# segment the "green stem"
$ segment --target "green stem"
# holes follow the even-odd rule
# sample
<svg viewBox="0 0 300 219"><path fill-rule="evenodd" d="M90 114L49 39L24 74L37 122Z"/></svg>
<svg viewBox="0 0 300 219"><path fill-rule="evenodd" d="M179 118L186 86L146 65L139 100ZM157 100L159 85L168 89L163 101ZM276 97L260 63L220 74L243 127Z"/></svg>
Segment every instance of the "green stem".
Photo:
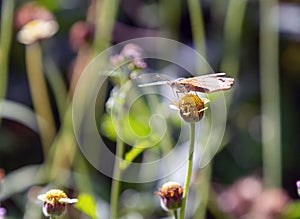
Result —
<svg viewBox="0 0 300 219"><path fill-rule="evenodd" d="M193 42L194 42L196 50L205 58L206 58L206 54L205 35L205 31L203 17L202 12L201 5L199 0L188 0L188 5L191 23L192 29ZM198 74L200 74L207 73L208 69L204 68L203 69L203 65L199 65L198 64L197 69Z"/></svg>
<svg viewBox="0 0 300 219"><path fill-rule="evenodd" d="M268 187L281 187L281 128L280 119L280 102L279 79L279 73L278 58L279 50L278 21L279 17L278 12L278 5L276 0L260 0L260 62L261 99L262 123L262 136L263 158L263 164L264 184Z"/></svg>
<svg viewBox="0 0 300 219"><path fill-rule="evenodd" d="M102 1L98 0L96 3L96 12L100 14L96 14L96 28L95 32L94 49L95 53L98 53L109 47L109 46L111 42L112 34L115 22L116 15L118 10L119 2L119 0L104 0Z"/></svg>
<svg viewBox="0 0 300 219"><path fill-rule="evenodd" d="M174 210L173 211L174 219L179 219L178 214L178 210L176 209Z"/></svg>
<svg viewBox="0 0 300 219"><path fill-rule="evenodd" d="M247 1L234 0L230 0L227 10L224 28L224 53L225 55L221 63L221 67L220 67L223 72L227 72L233 77L237 77L237 73L239 70L240 61L239 60L240 54L241 40L243 23L247 4Z"/></svg>
<svg viewBox="0 0 300 219"><path fill-rule="evenodd" d="M185 217L185 212L187 200L191 179L193 163L194 146L195 138L195 123L190 123L190 137L189 154L188 163L188 167L185 184L184 189L184 196L182 202L182 206L180 214L180 219L184 219Z"/></svg>
<svg viewBox="0 0 300 219"><path fill-rule="evenodd" d="M42 52L39 43L34 43L26 46L26 62L27 72L31 93L34 108L38 116L37 122L39 127L42 144L44 148L44 152L45 156L48 153L50 145L51 145L56 133L55 127L55 123L51 107L50 100L47 89L46 80L43 73L42 58Z"/></svg>
<svg viewBox="0 0 300 219"><path fill-rule="evenodd" d="M12 27L13 20L14 0L4 0L2 1L1 22L0 43L0 67L1 65L0 72L0 100L4 99L6 95L7 85L8 72L9 64L9 53L11 45L12 33L13 28Z"/></svg>
<svg viewBox="0 0 300 219"><path fill-rule="evenodd" d="M210 184L211 176L212 164L208 164L205 168L201 169L199 175L198 174L199 178L197 181L199 181L198 190L199 196L201 197L201 201L197 209L195 214L194 219L205 219L206 217L206 210L208 205L210 192Z"/></svg>
<svg viewBox="0 0 300 219"><path fill-rule="evenodd" d="M160 9L160 14L164 21L163 29L166 30L170 31L172 35L175 39L178 39L179 38L181 19L182 21L182 1L177 1L161 0L160 2L160 6L159 11Z"/></svg>
<svg viewBox="0 0 300 219"><path fill-rule="evenodd" d="M116 153L117 157L115 161L114 172L114 174L112 182L111 202L111 218L114 219L118 219L118 215L119 197L121 183L120 180L122 172L120 167L120 163L118 159L118 158L122 158L122 157L124 153L124 143L119 137L117 140L117 146L116 144L117 149Z"/></svg>
<svg viewBox="0 0 300 219"><path fill-rule="evenodd" d="M118 219L119 194L120 194L121 181L120 181L122 174L122 167L121 169L123 154L124 156L125 147L124 143L122 139L123 133L123 113L125 101L125 99L121 99L119 100L118 115L117 113L118 119L118 128L117 126L118 135L116 143L116 156L114 165L114 169L112 182L111 199L111 219ZM120 76L121 88L124 83L125 85L125 80L124 82ZM123 98L125 97L121 97L119 98Z"/></svg>

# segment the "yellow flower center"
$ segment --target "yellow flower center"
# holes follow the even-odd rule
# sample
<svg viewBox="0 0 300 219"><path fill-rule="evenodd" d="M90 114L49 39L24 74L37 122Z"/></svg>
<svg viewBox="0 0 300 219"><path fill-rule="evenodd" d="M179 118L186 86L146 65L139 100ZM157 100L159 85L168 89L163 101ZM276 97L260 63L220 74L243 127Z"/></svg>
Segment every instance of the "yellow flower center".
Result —
<svg viewBox="0 0 300 219"><path fill-rule="evenodd" d="M68 198L66 194L61 190L57 189L51 189L53 190L49 190L45 195L46 195L46 202L51 204L53 205L60 202L58 201L62 198Z"/></svg>

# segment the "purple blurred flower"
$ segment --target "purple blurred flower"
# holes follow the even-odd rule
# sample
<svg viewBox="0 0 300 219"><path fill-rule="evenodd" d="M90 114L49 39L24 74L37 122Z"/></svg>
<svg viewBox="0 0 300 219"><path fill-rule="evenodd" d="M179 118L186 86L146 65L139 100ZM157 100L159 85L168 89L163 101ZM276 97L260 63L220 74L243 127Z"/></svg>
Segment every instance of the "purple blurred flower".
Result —
<svg viewBox="0 0 300 219"><path fill-rule="evenodd" d="M4 219L6 215L6 211L7 212L5 208L1 207L0 208L0 219Z"/></svg>
<svg viewBox="0 0 300 219"><path fill-rule="evenodd" d="M300 196L300 181L299 179L296 183L298 195Z"/></svg>

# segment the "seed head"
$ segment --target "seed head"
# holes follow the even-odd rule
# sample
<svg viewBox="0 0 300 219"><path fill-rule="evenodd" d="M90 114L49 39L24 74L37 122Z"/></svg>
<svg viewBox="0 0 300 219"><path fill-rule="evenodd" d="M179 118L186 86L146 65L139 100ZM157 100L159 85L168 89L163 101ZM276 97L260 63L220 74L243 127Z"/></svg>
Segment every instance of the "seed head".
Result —
<svg viewBox="0 0 300 219"><path fill-rule="evenodd" d="M187 122L197 122L201 120L203 118L204 112L207 108L205 106L205 101L196 95L194 94L185 94L179 101L178 106L180 113L181 117Z"/></svg>

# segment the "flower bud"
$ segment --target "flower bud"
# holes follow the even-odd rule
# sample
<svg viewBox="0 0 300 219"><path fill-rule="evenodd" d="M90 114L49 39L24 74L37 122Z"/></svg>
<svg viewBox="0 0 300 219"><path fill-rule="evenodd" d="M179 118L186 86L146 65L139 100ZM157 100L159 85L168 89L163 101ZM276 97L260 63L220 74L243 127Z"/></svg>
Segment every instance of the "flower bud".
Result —
<svg viewBox="0 0 300 219"><path fill-rule="evenodd" d="M203 118L204 112L207 108L205 107L205 103L204 99L202 100L201 98L194 94L185 94L179 101L178 106L180 113L181 117L187 122L197 122L201 120Z"/></svg>
<svg viewBox="0 0 300 219"><path fill-rule="evenodd" d="M160 188L158 192L155 192L155 194L160 196L161 198L161 204L162 208L166 210L166 211L170 210L174 210L180 208L182 204L183 192L184 190L179 183L173 182L168 182L164 184L163 184L162 188Z"/></svg>
<svg viewBox="0 0 300 219"><path fill-rule="evenodd" d="M74 23L70 31L70 42L71 46L74 51L78 51L80 48L91 44L94 38L94 36L95 28L93 24L87 22L81 21L77 21L79 22Z"/></svg>

